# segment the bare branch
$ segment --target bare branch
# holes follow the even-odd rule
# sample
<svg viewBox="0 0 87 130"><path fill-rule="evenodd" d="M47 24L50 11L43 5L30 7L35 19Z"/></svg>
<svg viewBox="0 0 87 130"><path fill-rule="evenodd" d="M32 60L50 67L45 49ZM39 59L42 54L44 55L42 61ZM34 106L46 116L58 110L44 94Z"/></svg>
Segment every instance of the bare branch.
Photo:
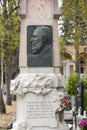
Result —
<svg viewBox="0 0 87 130"><path fill-rule="evenodd" d="M3 8L4 6L1 0L0 0L0 4Z"/></svg>
<svg viewBox="0 0 87 130"><path fill-rule="evenodd" d="M20 5L20 0L14 0L14 2L15 2L17 7L21 6Z"/></svg>
<svg viewBox="0 0 87 130"><path fill-rule="evenodd" d="M14 7L16 8L12 8L14 9L10 11L9 14L10 15L16 10L20 7L18 6Z"/></svg>

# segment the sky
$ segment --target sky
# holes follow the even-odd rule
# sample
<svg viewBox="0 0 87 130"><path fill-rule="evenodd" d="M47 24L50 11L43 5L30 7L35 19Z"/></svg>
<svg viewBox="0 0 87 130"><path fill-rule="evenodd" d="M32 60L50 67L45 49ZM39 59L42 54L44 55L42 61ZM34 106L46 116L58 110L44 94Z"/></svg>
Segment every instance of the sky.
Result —
<svg viewBox="0 0 87 130"><path fill-rule="evenodd" d="M61 31L60 29L61 25L59 25L62 21L58 21L58 29L59 36L60 36L62 32ZM62 1L63 0L58 0L59 7L61 7Z"/></svg>
<svg viewBox="0 0 87 130"><path fill-rule="evenodd" d="M59 6L60 7L62 3L62 0L58 0Z"/></svg>

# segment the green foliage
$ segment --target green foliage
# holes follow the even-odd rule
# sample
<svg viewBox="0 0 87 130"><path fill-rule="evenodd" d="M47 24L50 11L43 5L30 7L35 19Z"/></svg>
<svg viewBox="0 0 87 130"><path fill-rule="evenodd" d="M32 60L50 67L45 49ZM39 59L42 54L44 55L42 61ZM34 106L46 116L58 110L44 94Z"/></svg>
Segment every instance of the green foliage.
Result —
<svg viewBox="0 0 87 130"><path fill-rule="evenodd" d="M70 96L75 95L76 95L76 83L80 81L79 75L77 73L73 73L68 79L66 85L66 90Z"/></svg>
<svg viewBox="0 0 87 130"><path fill-rule="evenodd" d="M87 74L85 77L81 79L83 81L84 85L84 108L87 112Z"/></svg>
<svg viewBox="0 0 87 130"><path fill-rule="evenodd" d="M73 42L76 48L79 46L80 43L82 45L87 44L87 6L86 1L82 0L63 0L62 9L61 7L62 15L63 25L62 30L64 35L63 37L66 42L68 42L68 39L73 39Z"/></svg>
<svg viewBox="0 0 87 130"><path fill-rule="evenodd" d="M61 54L60 52L61 56L61 59L64 59L64 51L66 50L65 45L65 43L62 37L61 36L59 40L60 46L60 50Z"/></svg>
<svg viewBox="0 0 87 130"><path fill-rule="evenodd" d="M84 105L84 109L87 110L87 77L82 78L81 79L77 73L73 73L68 79L66 85L66 91L70 96L70 97L74 95L76 95L76 84L81 81L82 83L83 81L84 89L84 102L85 100Z"/></svg>
<svg viewBox="0 0 87 130"><path fill-rule="evenodd" d="M84 89L84 108L87 112L87 89Z"/></svg>
<svg viewBox="0 0 87 130"><path fill-rule="evenodd" d="M60 46L60 51L64 51L65 49L64 45L65 47L65 44L64 40L61 36L59 40Z"/></svg>
<svg viewBox="0 0 87 130"><path fill-rule="evenodd" d="M7 95L6 100L6 104L11 105L11 101L10 88L10 81L14 72L12 70L12 63L15 62L15 58L14 58L18 48L19 44L19 38L20 34L19 36L20 30L19 32L20 24L17 13L17 9L18 7L16 5L14 0L3 0L1 1L0 10L0 54L3 59L4 62L3 62L5 78L6 88L7 90L6 97ZM17 63L16 64L17 66Z"/></svg>
<svg viewBox="0 0 87 130"><path fill-rule="evenodd" d="M1 45L0 43L1 47L0 45L1 49L0 50L4 58L10 59L9 58L19 45L19 38L20 34L19 36L20 30L19 32L20 24L17 13L16 7L14 3L14 0L9 1L7 0L6 2L6 6L4 3L4 5L0 7L0 41Z"/></svg>

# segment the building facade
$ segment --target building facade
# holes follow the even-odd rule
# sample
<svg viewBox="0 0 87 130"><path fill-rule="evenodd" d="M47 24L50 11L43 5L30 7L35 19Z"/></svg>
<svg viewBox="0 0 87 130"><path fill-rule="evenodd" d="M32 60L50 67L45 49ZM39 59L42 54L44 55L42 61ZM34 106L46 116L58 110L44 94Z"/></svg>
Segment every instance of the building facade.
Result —
<svg viewBox="0 0 87 130"><path fill-rule="evenodd" d="M74 46L70 45L66 45L65 48L65 50L63 51L61 51L61 66L62 70L61 68L62 73L65 77L66 79L70 76L75 72L75 64L76 60L74 59L76 59L76 55ZM85 46L80 46L79 49L79 56L78 54L79 62L79 67L78 65L79 69L79 72L81 76L85 76L83 75L87 73L87 47Z"/></svg>

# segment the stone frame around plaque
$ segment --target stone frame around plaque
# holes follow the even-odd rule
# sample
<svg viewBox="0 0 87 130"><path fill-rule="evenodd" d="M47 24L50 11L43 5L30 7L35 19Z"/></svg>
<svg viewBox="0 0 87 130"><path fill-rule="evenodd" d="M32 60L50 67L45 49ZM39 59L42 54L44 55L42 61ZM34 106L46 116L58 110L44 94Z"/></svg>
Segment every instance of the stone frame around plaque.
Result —
<svg viewBox="0 0 87 130"><path fill-rule="evenodd" d="M53 65L53 54L52 39L53 39L52 36L53 38L52 34L53 36L52 31L52 26L44 25L30 25L32 26L27 26L27 66L30 67L52 67Z"/></svg>

